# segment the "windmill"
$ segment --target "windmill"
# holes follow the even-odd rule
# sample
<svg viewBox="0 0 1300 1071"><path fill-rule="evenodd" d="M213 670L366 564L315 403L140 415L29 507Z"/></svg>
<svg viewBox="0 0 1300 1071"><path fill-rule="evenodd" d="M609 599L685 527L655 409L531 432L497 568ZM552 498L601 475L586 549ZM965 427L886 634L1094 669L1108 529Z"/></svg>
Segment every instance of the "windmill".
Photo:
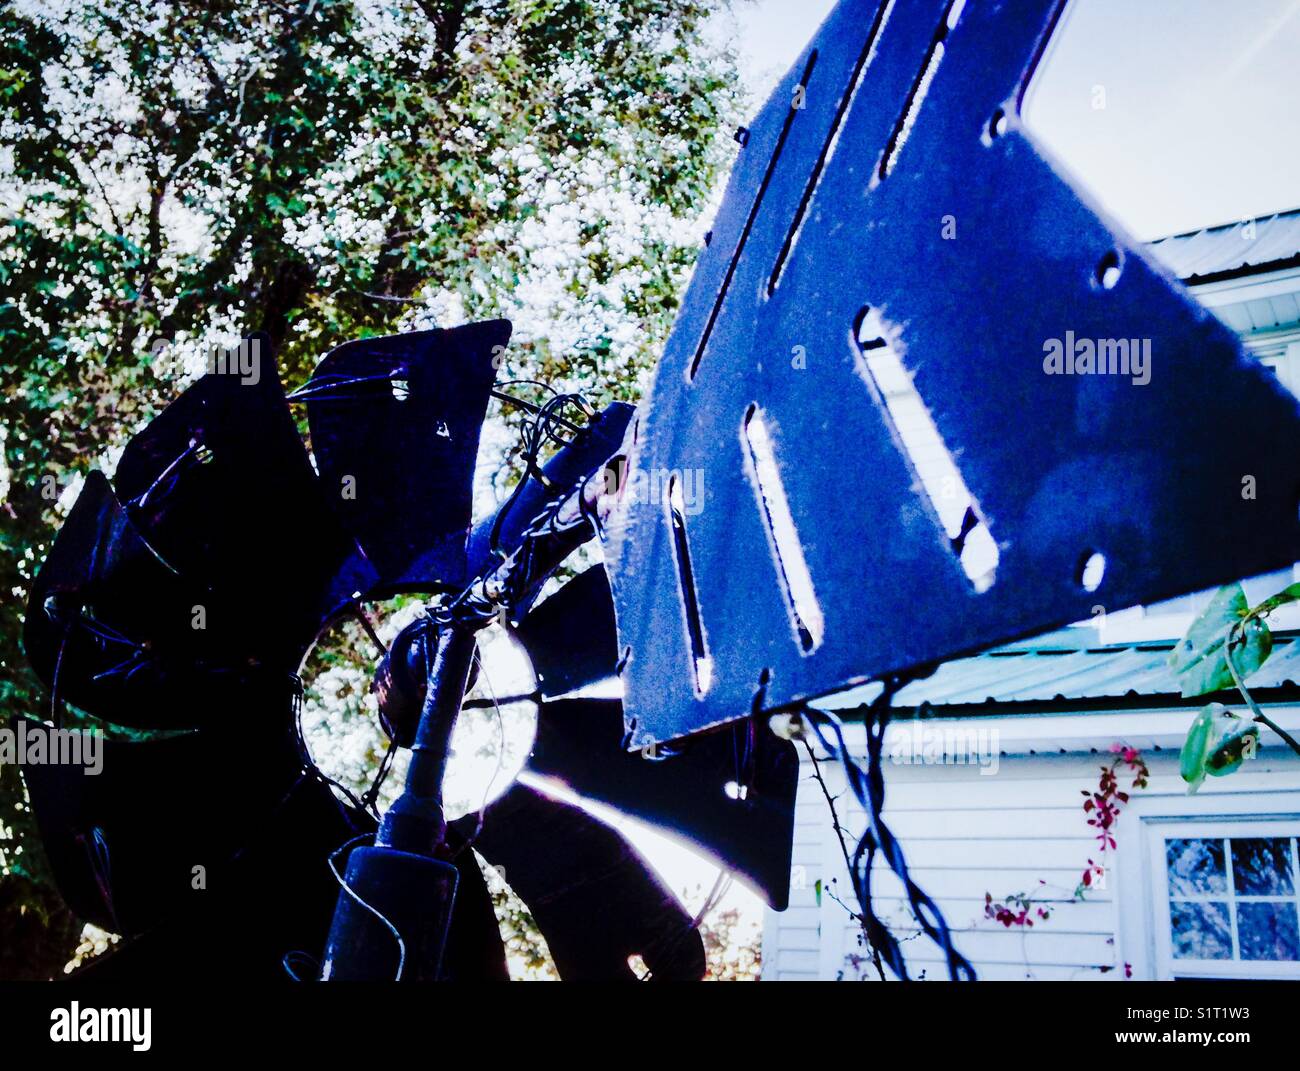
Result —
<svg viewBox="0 0 1300 1071"><path fill-rule="evenodd" d="M116 742L93 789L56 769L26 772L37 815L68 901L81 913L140 936L139 970L153 962L147 938L204 909L229 938L231 971L277 968L285 949L322 947L325 977L474 977L499 971L485 890L463 844L499 860L536 915L565 977L628 977L627 956L640 953L656 978L699 976L703 957L692 921L621 838L580 809L518 785L474 820L445 824L438 797L448 734L474 666L475 630L505 614L538 668L539 729L529 765L582 795L686 834L782 908L786 904L797 756L770 719L786 714L840 757L870 820L853 865L867 930L896 976L907 977L903 954L871 908L870 877L877 858L899 873L922 928L944 948L954 978L972 974L884 821L880 745L892 692L941 660L1086 617L1095 605L1128 607L1292 562L1300 533L1300 461L1275 443L1298 440L1297 406L1215 321L1079 194L1018 123L1018 103L1062 8L1056 1L842 0L748 129L723 203L648 395L636 411L621 405L571 421L561 399L534 412L525 478L498 515L471 529L468 497L479 431L509 327L501 321L350 343L329 354L294 398L307 404L316 466L309 461L273 367L252 384L219 372L204 377L130 443L113 481L91 477L34 584L25 635L30 659L54 695L117 724L177 731L166 741ZM375 825L303 767L293 715L302 660L324 625L362 602L400 592L429 594L429 612L394 643L376 674L385 722L414 755L404 795ZM1068 338L1148 340L1154 355L1150 379L1049 373L1044 348ZM934 495L889 399L901 390L915 396L956 478L949 499ZM855 760L818 698L873 680L881 697L866 708L867 762ZM577 545L598 536L605 562L537 602L540 585ZM186 883L198 853L231 873L220 909L197 907ZM359 839L335 881L320 864ZM580 693L610 678L622 683L619 700ZM256 755L237 793L228 788L232 763ZM1244 510L1239 489L1249 474L1259 493ZM543 464L545 439L564 441Z"/></svg>

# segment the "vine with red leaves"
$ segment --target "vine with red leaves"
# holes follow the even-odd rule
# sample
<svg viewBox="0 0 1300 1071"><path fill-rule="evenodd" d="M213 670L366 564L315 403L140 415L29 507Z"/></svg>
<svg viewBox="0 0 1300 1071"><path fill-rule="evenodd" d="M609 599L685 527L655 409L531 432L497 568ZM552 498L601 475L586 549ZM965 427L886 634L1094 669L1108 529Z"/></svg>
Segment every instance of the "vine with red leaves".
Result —
<svg viewBox="0 0 1300 1071"><path fill-rule="evenodd" d="M1111 749L1117 756L1108 766L1102 766L1098 789L1093 792L1083 790L1084 799L1083 810L1088 816L1087 823L1098 830L1097 836L1100 846L1099 854L1103 855L1117 846L1112 830L1123 806L1129 802L1130 792L1148 786L1149 770L1137 749L1116 743ZM1105 867L1088 858L1088 868L1084 870L1076 898L1082 899L1082 891L1092 887L1093 878L1104 876ZM1118 771L1122 763L1133 773L1129 793L1119 789Z"/></svg>
<svg viewBox="0 0 1300 1071"><path fill-rule="evenodd" d="M1036 899L1036 895L1018 891L996 902L988 891L985 897L985 917L1009 928L1013 926L1032 928L1035 920L1046 921L1052 912L1048 904L1081 902L1099 879L1104 879L1106 853L1117 847L1113 830L1123 808L1130 801L1130 792L1147 787L1149 776L1148 767L1137 749L1116 742L1110 749L1115 758L1102 768L1096 790L1081 790L1085 799L1082 807L1088 825L1097 829L1100 863L1090 857L1071 898L1048 901ZM1120 773L1126 769L1131 776L1128 791L1120 788ZM1039 885L1045 890L1046 882L1040 880ZM1132 970L1125 964L1126 975Z"/></svg>

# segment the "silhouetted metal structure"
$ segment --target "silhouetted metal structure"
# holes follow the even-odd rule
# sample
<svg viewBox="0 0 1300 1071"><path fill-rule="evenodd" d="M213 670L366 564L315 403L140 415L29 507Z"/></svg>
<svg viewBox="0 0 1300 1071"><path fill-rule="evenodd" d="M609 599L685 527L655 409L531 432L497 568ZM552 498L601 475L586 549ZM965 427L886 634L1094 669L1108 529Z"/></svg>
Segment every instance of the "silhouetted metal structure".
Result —
<svg viewBox="0 0 1300 1071"><path fill-rule="evenodd" d="M1300 441L1297 407L1221 326L1084 203L1020 128L1016 107L1060 10L1055 0L842 2L747 131L724 203L646 402L568 420L565 397L539 407L527 436L523 482L499 515L471 528L470 491L480 429L510 328L504 321L348 343L329 354L293 398L307 403L315 468L298 435L267 345L257 381L206 374L130 443L112 483L93 473L33 584L24 642L58 715L64 700L116 725L177 731L174 739L112 742L101 782L68 768L28 768L27 783L60 886L78 913L132 938L97 973L177 972L172 936L201 915L214 935L195 970L236 976L275 971L291 950L321 951L332 914L326 977L503 977L506 968L487 892L467 844L501 866L533 910L564 977L632 978L627 957L639 953L657 978L701 976L704 950L691 920L625 841L581 810L518 784L480 815L446 825L439 797L448 736L474 668L476 630L505 613L539 670L539 727L529 767L590 798L688 835L781 908L787 901L797 753L768 726L772 711L805 711L820 741L840 756L870 820L852 867L871 937L897 975L907 975L901 953L871 909L870 870L878 854L901 876L926 931L945 948L954 978L972 975L883 821L879 750L890 698L904 680L943 659L1040 629L1291 562L1300 532L1300 456L1276 444ZM385 728L414 754L404 797L382 819L332 793L308 759L297 726L301 663L322 629L363 602L409 591L431 595L428 615L400 635L376 674ZM1044 347L1065 339L1150 341L1151 377L1045 373ZM914 390L955 475L956 513L927 486L889 399L895 390ZM883 697L866 710L869 762L863 767L805 701L870 678L884 681ZM540 587L570 551L599 533L609 569L585 572L534 607ZM200 895L189 882L195 863L219 874ZM623 700L580 693L618 677ZM1242 477L1253 476L1257 497L1243 505Z"/></svg>

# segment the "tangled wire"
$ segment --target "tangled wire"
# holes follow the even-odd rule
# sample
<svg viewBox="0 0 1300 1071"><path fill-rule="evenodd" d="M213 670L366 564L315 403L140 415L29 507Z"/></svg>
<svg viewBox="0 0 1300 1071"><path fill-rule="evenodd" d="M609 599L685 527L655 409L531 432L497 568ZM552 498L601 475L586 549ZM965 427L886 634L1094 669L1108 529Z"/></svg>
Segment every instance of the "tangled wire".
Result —
<svg viewBox="0 0 1300 1071"><path fill-rule="evenodd" d="M821 746L842 764L850 788L866 813L869 822L852 857L851 876L862 913L863 923L872 946L899 980L909 980L906 962L898 941L875 912L871 886L873 866L879 852L903 885L910 909L924 933L934 941L944 953L951 980L976 980L976 973L969 961L954 948L949 928L937 904L911 879L902 846L882 818L884 803L884 782L882 770L883 741L893 698L908 681L903 677L888 678L881 694L863 708L867 747L867 763L865 769L851 756L840 720L829 712L806 707L801 713Z"/></svg>

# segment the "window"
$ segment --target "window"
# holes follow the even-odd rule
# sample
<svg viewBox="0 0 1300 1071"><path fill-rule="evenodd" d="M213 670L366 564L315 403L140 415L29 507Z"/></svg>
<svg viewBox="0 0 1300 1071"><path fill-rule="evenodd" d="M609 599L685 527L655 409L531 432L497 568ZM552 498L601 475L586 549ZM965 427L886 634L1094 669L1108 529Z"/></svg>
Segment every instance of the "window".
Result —
<svg viewBox="0 0 1300 1071"><path fill-rule="evenodd" d="M1299 822L1173 823L1160 829L1152 844L1155 891L1161 896L1156 915L1156 939L1165 978L1231 977L1248 978L1300 977L1300 871Z"/></svg>

